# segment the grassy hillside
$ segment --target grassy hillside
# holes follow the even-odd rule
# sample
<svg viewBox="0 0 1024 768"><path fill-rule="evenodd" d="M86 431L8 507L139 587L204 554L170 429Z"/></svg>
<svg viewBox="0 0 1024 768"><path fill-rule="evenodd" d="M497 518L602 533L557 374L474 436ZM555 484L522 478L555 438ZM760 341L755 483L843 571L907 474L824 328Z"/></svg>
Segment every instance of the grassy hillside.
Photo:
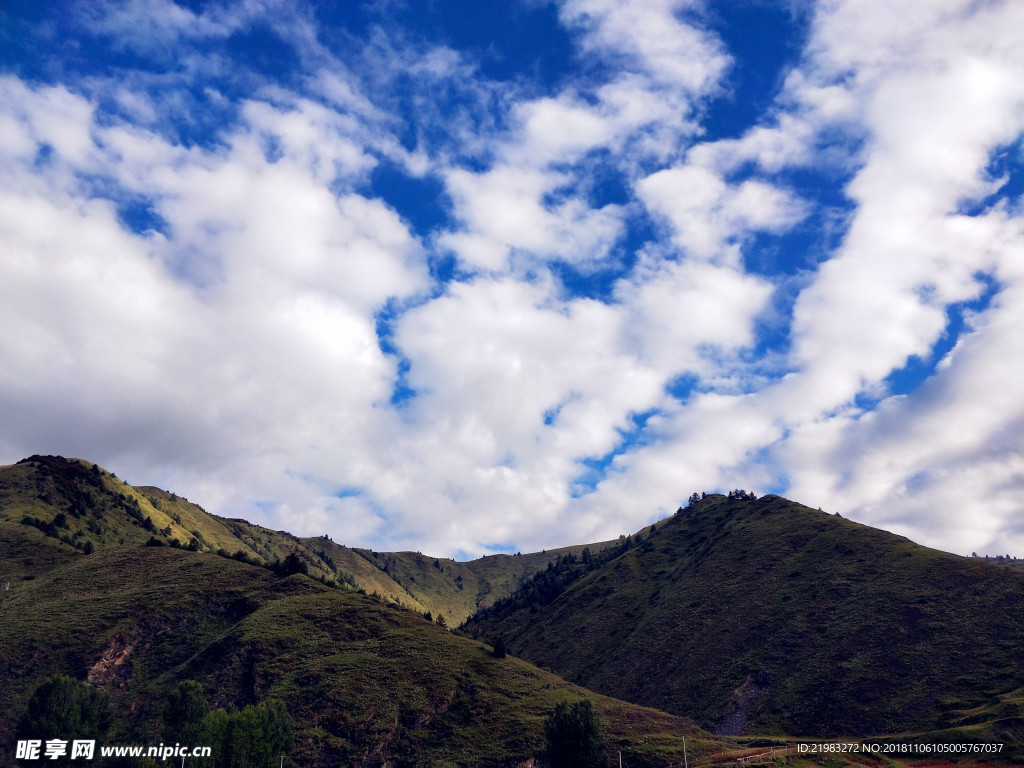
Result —
<svg viewBox="0 0 1024 768"><path fill-rule="evenodd" d="M732 500L715 494L677 514L627 552L590 572L581 562L565 567L581 577L547 602L539 589L499 603L467 624L466 631L481 637L501 634L516 653L596 691L693 717L703 726L733 733L747 732L858 736L963 726L974 714L1013 732L1021 745L1020 687L1024 684L1024 579L1020 572L924 548L902 538L772 496L755 501Z"/></svg>
<svg viewBox="0 0 1024 768"><path fill-rule="evenodd" d="M433 557L417 552L381 552L343 547L322 539L304 540L310 548L322 547L341 568L354 575L354 582L369 592L377 592L400 604L437 617L442 614L450 626L458 626L478 610L492 605L496 600L512 594L523 581L566 553L578 553L588 546L597 549L609 546L611 542L569 547L537 553L512 555L496 554L465 562Z"/></svg>
<svg viewBox="0 0 1024 768"><path fill-rule="evenodd" d="M0 520L25 525L80 551L147 543L161 543L245 558L255 563L271 564L295 554L314 578L379 595L386 600L432 616L444 616L450 627L459 625L480 608L512 593L523 579L544 568L557 557L570 552L579 553L586 546L597 551L613 543L607 542L521 555L493 555L465 563L411 552L381 553L339 545L325 537L299 538L285 531L276 531L243 520L219 517L175 494L152 486L132 487L106 470L87 461L50 456L34 456L0 470Z"/></svg>
<svg viewBox="0 0 1024 768"><path fill-rule="evenodd" d="M215 548L237 544L228 530L198 507L156 489L136 489L94 464L77 459L36 456L13 465L0 468L0 519L36 528L47 535L81 551L89 546L97 548L144 543L153 536L165 542L176 541L186 546L195 541L198 548Z"/></svg>
<svg viewBox="0 0 1024 768"><path fill-rule="evenodd" d="M0 764L13 765L12 729L36 685L58 672L88 682L111 697L115 718L107 743L159 744L161 715L168 693L179 680L199 681L212 707L241 706L263 700L282 700L297 723L294 765L505 765L528 760L543 750L543 719L561 700L592 697L614 749L621 748L634 765L655 765L679 758L684 734L690 755L707 755L728 746L681 718L593 695L516 658L495 659L487 646L455 635L425 621L421 615L357 592L330 588L304 575L281 576L266 569L208 553L139 545L111 546L88 555L27 525L1 522L4 568L23 576L0 594L2 605L0 680L5 693L0 699Z"/></svg>
<svg viewBox="0 0 1024 768"><path fill-rule="evenodd" d="M539 753L544 716L564 697L592 696L614 743L632 765L678 763L685 733L691 766L734 761L768 743L728 744L699 731L681 715L723 734L756 733L790 744L793 736L882 736L926 743L998 740L1008 747L1001 760L1024 761L1024 573L1002 561L957 557L772 496L754 502L711 496L665 521L621 540L520 555L495 555L464 563L413 552L387 553L344 547L325 537L300 538L241 520L218 517L174 494L154 487L133 488L88 461L38 456L0 470L0 684L0 733L8 734L36 684L55 673L67 674L109 693L116 709L112 742L159 742L160 713L168 691L181 679L201 681L211 707L239 706L265 699L284 700L300 724L295 754L300 764L405 765L513 764ZM649 710L592 694L516 658L494 659L485 643L500 635L511 651L592 690L672 713ZM786 755L791 764L878 764L846 758ZM424 619L426 611L454 626L481 609L459 638ZM310 574L285 576L265 566L295 556Z"/></svg>

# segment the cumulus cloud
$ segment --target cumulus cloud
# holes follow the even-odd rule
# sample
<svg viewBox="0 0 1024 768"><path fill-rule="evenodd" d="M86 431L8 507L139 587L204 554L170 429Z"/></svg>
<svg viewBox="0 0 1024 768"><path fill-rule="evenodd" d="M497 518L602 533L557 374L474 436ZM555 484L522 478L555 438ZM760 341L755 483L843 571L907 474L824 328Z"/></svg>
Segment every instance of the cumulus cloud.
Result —
<svg viewBox="0 0 1024 768"><path fill-rule="evenodd" d="M979 218L960 215L962 201L985 195L985 169L992 152L1018 135L1023 102L1018 89L1011 88L1012 73L1021 63L1019 48L989 48L988 40L1004 38L1004 26L1016 20L1008 7L940 14L934 8L896 17L862 54L854 54L847 36L837 39L833 26L853 12L845 5L834 15L822 14L818 39L825 71L857 65L851 56L871 56L864 84L856 83L850 88L863 106L871 137L862 168L848 188L858 207L839 254L822 267L814 284L801 294L794 312L794 335L797 360L824 371L837 388L834 398L849 399L863 383L877 381L912 355L923 355L945 329L945 306L975 296L981 291L975 273L992 273L1010 254L1005 218L999 211ZM862 20L844 22L844 26L865 34ZM892 62L887 78L877 71L886 60ZM978 69L987 70L983 87L977 88ZM898 43L891 39L897 29L903 32ZM924 35L921 25L933 24Z"/></svg>
<svg viewBox="0 0 1024 768"><path fill-rule="evenodd" d="M506 268L513 253L519 250L584 266L601 262L622 231L625 211L615 204L593 208L585 197L571 195L558 200L560 190L584 183L590 168L582 161L590 152L613 152L619 159L617 171L630 183L639 173L638 164L649 159L671 157L698 129L692 118L696 105L714 91L730 60L713 36L679 19L672 4L623 4L596 2L571 2L560 7L560 18L580 35L582 53L609 56L617 64L616 75L588 86L512 104L508 126L496 145L494 166L483 172L454 168L445 174L463 229L443 237L440 243L456 252L468 268L495 270ZM756 216L756 190L749 188L737 197L737 205Z"/></svg>
<svg viewBox="0 0 1024 768"><path fill-rule="evenodd" d="M1022 533L1018 508L1024 465L1020 452L1020 436L1024 427L1024 408L1011 383L1019 380L1024 349L1019 327L1024 318L1021 283L1016 282L1004 289L996 303L944 359L936 374L915 397L897 396L888 398L875 410L811 425L778 449L786 454L786 464L800 468L793 476L794 490L833 508L937 546L949 546L950 536L958 537L960 550L990 551ZM914 530L923 516L933 521L928 531ZM846 468L840 477L824 468L830 465Z"/></svg>
<svg viewBox="0 0 1024 768"><path fill-rule="evenodd" d="M4 347L7 444L29 452L41 444L63 452L103 454L110 463L162 473L235 472L231 490L275 496L281 477L318 470L360 455L360 434L377 428L375 406L391 397L396 365L379 347L373 315L389 300L413 295L427 285L421 250L397 215L380 202L352 194L335 195L327 188L336 177L361 173L366 163L362 154L313 120L254 103L242 111L250 116L220 152L185 150L143 131L98 126L83 100L45 89L37 93L16 83L10 87L27 106L4 130L19 140L8 147L2 223L5 246L4 327L26 329ZM73 181L75 172L120 181L128 192L145 195L164 223L165 233L128 231L113 200L91 197ZM70 103L84 119L54 135L53 110L66 111ZM64 435L66 422L83 420L87 427L70 439ZM269 135L278 139L280 150L269 158L262 141ZM312 503L313 490L293 485L295 495ZM34 160L44 145L52 148L43 167ZM227 489L209 490L218 503L227 504ZM334 434L355 435L339 442Z"/></svg>
<svg viewBox="0 0 1024 768"><path fill-rule="evenodd" d="M862 164L847 190L857 204L844 243L796 299L792 330L794 374L764 393L766 403L793 432L777 451L786 458L777 469L792 478L792 493L878 523L883 516L909 531L908 520L923 521L923 512L956 477L992 477L992 491L1000 500L991 505L956 494L970 512L934 516L928 542L954 550L968 518L980 517L973 540L985 537L981 530L1007 530L1020 487L1019 448L993 436L1013 432L1020 419L1011 384L1022 372L1004 320L1021 312L1014 257L1021 247L1019 218L998 207L982 215L963 215L965 201L984 199L993 187L985 169L992 154L1019 136L1022 95L1009 86L1022 51L1008 40L1006 30L1022 19L1010 6L905 8L880 25L871 5L845 4L819 12L802 83L817 81L820 87L845 89L848 94L829 103L859 103L869 141L859 156ZM947 307L982 295L979 274L998 275L1003 290L987 312L992 322L976 328L923 391L912 398L884 402L876 412L865 415L853 406L856 395L869 392L913 356L924 359L948 327ZM965 350L976 347L1003 350L1001 362L991 370ZM848 109L835 111L848 120Z"/></svg>
<svg viewBox="0 0 1024 768"><path fill-rule="evenodd" d="M992 159L1021 139L1022 8L1014 4L833 2L817 6L804 49L769 111L740 136L702 135L703 110L737 62L688 4L569 1L557 11L573 45L573 75L544 87L488 79L466 51L381 24L328 46L312 12L261 3L211 6L200 13L169 3L124 3L79 10L73 21L145 64L51 83L3 75L0 313L5 462L37 451L83 455L137 482L165 484L216 511L307 534L327 532L347 543L449 554L549 547L628 532L673 509L695 489L773 490L952 551L1002 549L1020 532L1022 327L1021 210L1006 200L1007 175ZM751 270L758 248L782 248L827 214L840 205L845 227L828 249L786 275ZM375 175L384 164L442 188L443 222L417 232L395 198L375 191ZM244 68L217 46L264 26L296 51L287 78ZM927 369L924 383L906 394L890 392L890 376L915 360ZM817 185L843 185L826 204Z"/></svg>
<svg viewBox="0 0 1024 768"><path fill-rule="evenodd" d="M624 212L620 206L610 205L594 210L574 196L559 202L545 202L545 198L555 192L566 177L561 174L513 166L500 166L482 174L454 170L447 175L448 190L466 224L466 230L444 234L439 242L458 253L467 266L499 272L508 266L510 257L518 250L534 256L563 259L572 262L601 261L622 231Z"/></svg>
<svg viewBox="0 0 1024 768"><path fill-rule="evenodd" d="M619 471L600 484L589 504L624 507L649 493L650 500L686 494L687 483L734 487L753 477L767 487L907 533L936 546L962 551L957 536L972 528L971 541L991 544L1014 529L1021 487L1019 439L1020 409L1012 402L1021 360L998 317L1020 316L1012 256L1021 249L1019 217L998 207L982 215L963 215L965 201L984 199L1002 180L990 178L985 169L992 154L1019 137L1021 97L1006 86L1020 62L1020 47L1006 40L1017 10L960 7L911 14L860 47L832 32L849 24L869 37L876 28L871 6L848 4L819 10L806 61L790 77L780 105L789 109L738 139L699 144L688 152L689 163L657 172L637 186L645 205L669 219L674 243L691 257L738 265L738 249L727 241L759 228L780 231L797 223L805 209L782 189L730 176L750 161L766 172L837 159L834 147L823 148L825 134L849 136L848 165L855 173L848 190L854 201L849 230L839 249L799 291L792 314L791 374L757 392L731 396L706 393L652 421L649 444L615 460ZM883 380L912 357L925 358L948 327L947 307L980 297L985 285L976 275L1000 275L1002 290L991 308L992 324L976 328L917 397L885 400L876 412L865 414L854 398L876 393ZM1003 354L996 376L963 350L981 344ZM746 207L732 201L757 183ZM959 511L931 515L925 511L939 504ZM979 100L974 110L962 111L963 98ZM986 418L973 420L966 413L982 411ZM983 484L992 505L980 499Z"/></svg>
<svg viewBox="0 0 1024 768"><path fill-rule="evenodd" d="M698 94L718 87L717 81L731 60L714 36L680 19L680 13L690 4L681 2L626 4L605 0L572 0L563 4L560 10L561 17L570 26L583 30L582 51L611 55L621 71L641 73L668 90Z"/></svg>
<svg viewBox="0 0 1024 768"><path fill-rule="evenodd" d="M695 165L684 165L660 171L644 179L638 186L639 193L648 208L669 220L674 230L673 241L687 255L703 260L723 260L735 263L738 256L737 250L725 247L757 231L782 232L803 219L804 206L795 196L785 190L755 179L748 179L738 184L730 184L712 170Z"/></svg>

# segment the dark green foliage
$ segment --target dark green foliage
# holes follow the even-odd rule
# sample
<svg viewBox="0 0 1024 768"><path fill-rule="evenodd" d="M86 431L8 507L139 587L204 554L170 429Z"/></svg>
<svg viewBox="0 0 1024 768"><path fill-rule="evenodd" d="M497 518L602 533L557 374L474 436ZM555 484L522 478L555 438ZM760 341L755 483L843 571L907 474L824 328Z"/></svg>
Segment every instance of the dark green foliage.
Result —
<svg viewBox="0 0 1024 768"><path fill-rule="evenodd" d="M593 554L588 546L584 548L579 558L572 553L560 555L543 570L536 573L529 579L524 581L516 592L471 616L463 626L464 630L479 637L478 625L510 616L523 609L534 610L552 603L573 584L589 573L614 560L645 540L641 535L621 537L618 543Z"/></svg>
<svg viewBox="0 0 1024 768"><path fill-rule="evenodd" d="M315 553L328 567L332 572L337 572L338 568L333 558L322 549L320 549L315 551Z"/></svg>
<svg viewBox="0 0 1024 768"><path fill-rule="evenodd" d="M288 754L293 744L293 722L284 704L279 701L270 700L235 711L217 710L211 712L207 720L214 756L218 758L221 765L270 765L273 759Z"/></svg>
<svg viewBox="0 0 1024 768"><path fill-rule="evenodd" d="M493 641L493 646L492 657L499 659L504 659L507 655L507 647L504 640L500 635Z"/></svg>
<svg viewBox="0 0 1024 768"><path fill-rule="evenodd" d="M748 492L743 489L734 489L728 493L728 499L733 500L748 500L752 501L757 499L756 495L752 492Z"/></svg>
<svg viewBox="0 0 1024 768"><path fill-rule="evenodd" d="M169 696L164 712L164 739L169 743L176 742L184 745L201 746L208 745L210 733L208 720L209 708L204 698L201 684L191 679L179 683Z"/></svg>
<svg viewBox="0 0 1024 768"><path fill-rule="evenodd" d="M48 536L59 538L59 531L57 526L51 521L49 522L33 516L25 515L21 520L21 524L31 526L38 529Z"/></svg>
<svg viewBox="0 0 1024 768"><path fill-rule="evenodd" d="M109 726L110 719L107 699L90 686L65 676L56 676L46 680L37 687L29 700L25 712L17 725L17 738L38 740L59 739L70 742L75 739L94 740L101 739ZM47 765L58 764L71 764L62 759L58 761L47 760Z"/></svg>
<svg viewBox="0 0 1024 768"><path fill-rule="evenodd" d="M585 699L571 704L566 701L559 703L552 714L545 720L546 752L551 768L605 768L608 764L607 750L596 713L589 699Z"/></svg>
<svg viewBox="0 0 1024 768"><path fill-rule="evenodd" d="M283 561L275 561L271 569L283 576L287 576L295 574L308 574L309 571L307 563L300 558L295 552L291 552Z"/></svg>

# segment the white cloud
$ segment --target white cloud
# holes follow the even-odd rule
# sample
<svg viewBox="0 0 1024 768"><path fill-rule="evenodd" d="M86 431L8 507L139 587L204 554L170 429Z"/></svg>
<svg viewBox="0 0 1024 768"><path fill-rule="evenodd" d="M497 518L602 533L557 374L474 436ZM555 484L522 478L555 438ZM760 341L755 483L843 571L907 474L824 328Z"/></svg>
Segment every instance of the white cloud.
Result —
<svg viewBox="0 0 1024 768"><path fill-rule="evenodd" d="M848 189L859 206L845 242L837 257L823 266L814 284L801 295L793 316L796 359L823 372L822 377L838 383L837 396L851 397L862 384L875 381L902 365L909 355L924 355L945 327L944 306L973 297L980 290L972 276L977 272L991 272L1008 253L990 245L1006 241L999 233L1001 216L969 219L957 215L961 201L985 191L984 171L989 153L1018 135L1023 102L1019 89L1008 87L1022 64L1019 51L990 53L986 40L1002 37L1001 27L1013 20L1003 6L973 15L939 14L941 24L922 35L920 25L928 20L909 13L899 42L864 44L875 54L874 63L897 59L887 78L873 71L864 89L854 86L872 136L863 167ZM821 26L832 45L819 55L828 61L847 61L849 36L835 41L830 34L834 20L825 14ZM907 41L943 39L946 45L925 44L919 60L906 57ZM986 88L972 88L979 69L989 72ZM892 26L881 25L883 39L895 34ZM852 11L845 5L836 14L846 19ZM860 24L848 19L844 28L861 29ZM990 34L978 35L979 25Z"/></svg>
<svg viewBox="0 0 1024 768"><path fill-rule="evenodd" d="M505 156L506 160L542 167L549 163L572 163L588 150L607 144L613 136L614 127L608 119L597 110L574 101L564 95L559 98L543 98L523 105L514 111L522 125L521 143L508 149Z"/></svg>
<svg viewBox="0 0 1024 768"><path fill-rule="evenodd" d="M757 231L782 232L803 219L805 206L789 192L752 178L732 186L715 172L699 166L685 165L659 171L637 184L639 195L648 208L668 219L674 228L673 240L687 255L703 260L736 262L737 251L726 247Z"/></svg>
<svg viewBox="0 0 1024 768"><path fill-rule="evenodd" d="M982 217L959 214L964 200L981 199L996 188L984 171L990 154L1020 135L1021 93L1008 87L1021 62L1019 40L1007 45L1007 29L1017 29L1019 11L1004 6L948 8L941 13L910 11L901 27L879 23L872 4L852 3L821 8L804 66L791 75L781 103L791 108L739 139L696 146L686 155L689 163L655 173L637 186L644 202L672 222L674 242L690 256L736 265L738 253L729 241L759 227L780 230L800 219L800 206L773 187L759 185L737 206L740 187L726 176L751 159L766 173L816 161L862 164L849 190L857 203L844 244L799 293L793 316L793 371L760 392L736 396L702 395L652 421L652 443L616 459L616 469L586 503L608 509L684 496L692 486L734 487L752 476L772 485L789 477L790 496L889 526L935 546L962 552L965 541L1004 541L1018 510L1022 482L1019 441L996 437L1019 434L1020 356L994 316L1020 316L1011 262L1022 249L1019 220L999 208ZM870 393L913 354L925 358L947 326L946 307L982 295L977 272L1000 275L1004 285L991 320L960 346L983 345L1002 360L992 367L961 350L944 362L942 373L918 395L886 403L868 417L851 405L858 392ZM822 139L838 131L854 140L845 162ZM853 26L857 46L831 27L837 15ZM862 153L856 146L860 136L868 137ZM929 513L940 504L950 513Z"/></svg>
<svg viewBox="0 0 1024 768"><path fill-rule="evenodd" d="M509 267L512 253L520 249L542 257L562 259L585 268L601 263L623 229L622 218L627 212L610 205L595 210L583 194L553 203L550 197L584 182L588 166L572 167L589 153L600 150L614 152L627 184L637 175L640 161L670 157L698 130L692 121L693 105L714 90L730 61L713 36L679 20L672 5L659 3L629 4L571 1L560 8L562 21L579 32L583 52L609 56L618 65L614 76L590 88L590 98L570 87L554 97L542 97L512 105L510 130L497 135L495 164L484 173L452 169L445 174L457 217L465 223L465 230L444 235L439 242L457 253L467 268L495 271ZM737 205L756 218L759 209L753 189L736 199Z"/></svg>
<svg viewBox="0 0 1024 768"><path fill-rule="evenodd" d="M196 14L169 0L126 0L125 2L78 6L74 9L86 26L95 33L109 37L118 50L128 49L144 53L172 56L180 38L227 37L244 22L240 19L233 18L226 8L216 8L207 13ZM249 10L255 6L251 3L242 3L235 8Z"/></svg>
<svg viewBox="0 0 1024 768"><path fill-rule="evenodd" d="M734 268L691 261L676 262L653 259L637 270L635 280L621 282L617 288L617 296L632 315L631 329L635 334L629 341L644 361L655 366L667 379L687 371L708 375L716 373L716 364L703 354L708 347L729 350L752 346L755 319L764 310L773 290L768 283Z"/></svg>
<svg viewBox="0 0 1024 768"><path fill-rule="evenodd" d="M4 158L5 164L13 161L27 163L35 161L38 152L52 153L53 161L88 167L92 161L95 151L89 130L93 117L93 106L85 99L60 86L44 87L33 93L18 79L5 75L0 80L5 108L0 116L3 120Z"/></svg>
<svg viewBox="0 0 1024 768"><path fill-rule="evenodd" d="M1022 236L1020 211L984 202L1002 183L986 170L993 152L1019 139L1024 103L1019 89L1021 5L830 3L818 7L804 54L772 109L743 136L700 142L699 105L716 94L731 59L716 37L688 22L685 4L582 2L561 5L585 74L548 92L488 80L467 54L378 28L343 52L329 50L304 10L269 16L263 3L219 7L197 14L174 5L127 3L84 12L94 33L126 33L123 46L154 58L180 53L181 65L164 74L133 72L44 87L4 77L0 135L2 161L0 318L5 461L36 452L79 453L139 482L165 484L214 510L352 543L451 554L511 543L524 550L625 533L672 509L693 490L786 484L793 498L885 526L944 549L985 551L1020 534L1021 449ZM784 234L814 214L813 184L794 180L848 178L849 227L829 259L814 271L775 281L745 272L745 250L757 240ZM365 192L380 161L442 180L452 217L422 241L393 209ZM287 87L234 68L215 42L264 18L297 49L299 74ZM914 355L929 364L954 304L984 297L955 347L920 390L897 398L885 390L886 377ZM200 142L183 142L180 120L202 100L231 118ZM606 269L605 300L583 299L553 277L552 261L572 265L584 278ZM791 309L782 293L792 290L792 316L772 321L789 336L765 352L763 318ZM438 285L427 270L451 251L458 256L458 279ZM120 219L127 203L152 212L152 229L136 234ZM614 177L616 205L596 201L601 171ZM666 227L638 246L644 208ZM684 403L665 392L681 376L695 385ZM399 384L416 392L397 407L389 402ZM605 477L586 467L612 460Z"/></svg>
<svg viewBox="0 0 1024 768"><path fill-rule="evenodd" d="M954 551L988 551L1020 532L1019 503L1024 477L1020 440L1024 424L1024 409L1016 385L1024 373L1024 340L1019 330L1024 319L1024 285L1015 274L1014 281L1001 292L993 306L944 361L937 374L912 399L904 396L889 398L873 413L811 426L795 435L781 451L789 454L787 464L799 468L794 477L794 492L814 497L829 508L890 529L896 528L927 544ZM831 467L844 467L840 476Z"/></svg>
<svg viewBox="0 0 1024 768"><path fill-rule="evenodd" d="M663 390L667 381L684 372L715 375L719 364L703 354L710 346L729 353L752 342L752 324L772 291L766 283L728 268L653 260L650 265L616 287L616 305L581 299L562 301L550 283L526 284L511 278L486 279L450 286L448 294L404 315L394 337L411 362L409 385L421 393L408 405L410 425L399 446L401 474L373 470L366 479L382 497L388 489L401 488L388 500L400 511L413 505L428 506L434 519L459 519L459 549L474 551L473 542L515 540L523 546L547 547L556 531L569 526L584 536L616 536L624 526L640 526L666 501L656 493L677 482L677 472L637 493L638 501L626 505L608 504L609 493L603 483L595 497L574 503L572 483L584 471L580 462L618 450L635 414L672 407ZM467 507L501 510L500 517L466 518L459 511ZM453 533L426 528L420 534L433 540ZM405 511L402 528L415 525L415 519Z"/></svg>
<svg viewBox="0 0 1024 768"><path fill-rule="evenodd" d="M676 13L687 4L680 2L620 3L613 0L572 0L561 5L560 14L566 25L583 29L582 51L610 55L620 70L639 72L671 90L684 90L692 94L699 94L717 86L717 81L731 60L714 37L679 20Z"/></svg>
<svg viewBox="0 0 1024 768"><path fill-rule="evenodd" d="M1019 447L993 438L1021 422L1014 382L1021 376L1019 346L1007 328L1019 326L1021 306L1015 261L1022 248L1020 220L999 208L979 217L959 214L965 200L979 200L994 189L985 172L990 154L1019 136L1023 103L1019 87L1010 87L1022 65L1018 36L1007 37L1023 20L1019 6L918 5L902 7L849 3L820 12L812 45L812 77L838 76L859 107L869 135L862 166L848 190L858 205L842 247L798 298L793 317L793 355L801 370L775 389L779 410L796 429L779 451L793 480L792 493L877 523L893 522L917 539L962 552L965 530L972 529L975 542L997 530L1005 533L1021 484ZM996 302L979 317L980 326L945 362L933 381L911 397L888 401L869 416L844 409L858 392L870 391L913 355L928 360L932 346L947 328L947 306L979 297L983 289L975 274L998 275L1004 284ZM993 356L981 361L980 348ZM988 493L979 490L989 477Z"/></svg>
<svg viewBox="0 0 1024 768"><path fill-rule="evenodd" d="M638 361L623 345L623 315L614 307L581 298L562 305L553 301L551 286L532 285L509 279L483 280L452 287L450 294L405 315L395 337L412 362L411 386L425 390L413 406L419 420L437 424L456 441L450 448L463 452L469 462L482 465L509 463L513 468L564 479L564 472L577 456L599 454L611 449L629 411L656 401L660 393L661 377ZM544 424L545 414L556 414L551 425Z"/></svg>
<svg viewBox="0 0 1024 768"><path fill-rule="evenodd" d="M388 299L409 297L427 286L421 249L397 216L382 203L353 194L333 195L325 186L338 175L361 174L366 163L309 110L297 131L292 115L253 105L253 123L239 125L226 147L216 152L185 150L140 129L100 127L88 117L74 126L79 135L54 144L52 162L40 168L33 163L38 146L51 137L35 127L52 123L54 92L18 86L14 89L25 108L5 121L5 135L20 136L17 156L6 155L0 237L5 242L2 326L23 329L4 343L5 451L77 453L107 463L122 473L174 478L205 493L204 503L231 509L240 491L256 502L284 503L301 527L320 523L324 485L345 482L344 465L362 459L366 436L387 426L376 406L389 400L397 367L379 348L374 315ZM120 223L114 202L86 196L99 181L109 189L121 181L131 194L145 194L166 224L167 234L134 235ZM266 159L258 138L272 130L281 138L283 153L274 163ZM80 98L57 94L84 115L92 116ZM366 520L353 520L354 529L371 530ZM93 180L83 187L76 174ZM310 481L285 481L294 474Z"/></svg>
<svg viewBox="0 0 1024 768"><path fill-rule="evenodd" d="M546 203L544 198L555 193L560 185L568 180L565 175L536 169L503 165L481 174L454 169L446 175L448 189L467 228L466 232L446 233L440 237L440 244L456 251L468 266L488 270L504 270L512 252L518 249L543 258L559 258L571 262L601 261L622 231L624 210L612 204L595 210L573 196L565 201Z"/></svg>

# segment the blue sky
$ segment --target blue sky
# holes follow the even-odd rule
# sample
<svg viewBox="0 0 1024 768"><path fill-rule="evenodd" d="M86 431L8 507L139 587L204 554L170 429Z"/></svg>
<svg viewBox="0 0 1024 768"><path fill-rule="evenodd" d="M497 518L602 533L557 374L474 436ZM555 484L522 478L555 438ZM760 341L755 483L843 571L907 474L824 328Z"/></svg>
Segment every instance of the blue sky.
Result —
<svg viewBox="0 0 1024 768"><path fill-rule="evenodd" d="M350 544L464 557L612 538L671 513L692 491L744 488L788 497L956 553L1020 554L1024 527L1024 233L1021 229L1024 9L1019 3L757 2L388 2L9 2L0 7L0 194L3 463L37 452L79 456L101 463L133 483L165 486L221 514Z"/></svg>

